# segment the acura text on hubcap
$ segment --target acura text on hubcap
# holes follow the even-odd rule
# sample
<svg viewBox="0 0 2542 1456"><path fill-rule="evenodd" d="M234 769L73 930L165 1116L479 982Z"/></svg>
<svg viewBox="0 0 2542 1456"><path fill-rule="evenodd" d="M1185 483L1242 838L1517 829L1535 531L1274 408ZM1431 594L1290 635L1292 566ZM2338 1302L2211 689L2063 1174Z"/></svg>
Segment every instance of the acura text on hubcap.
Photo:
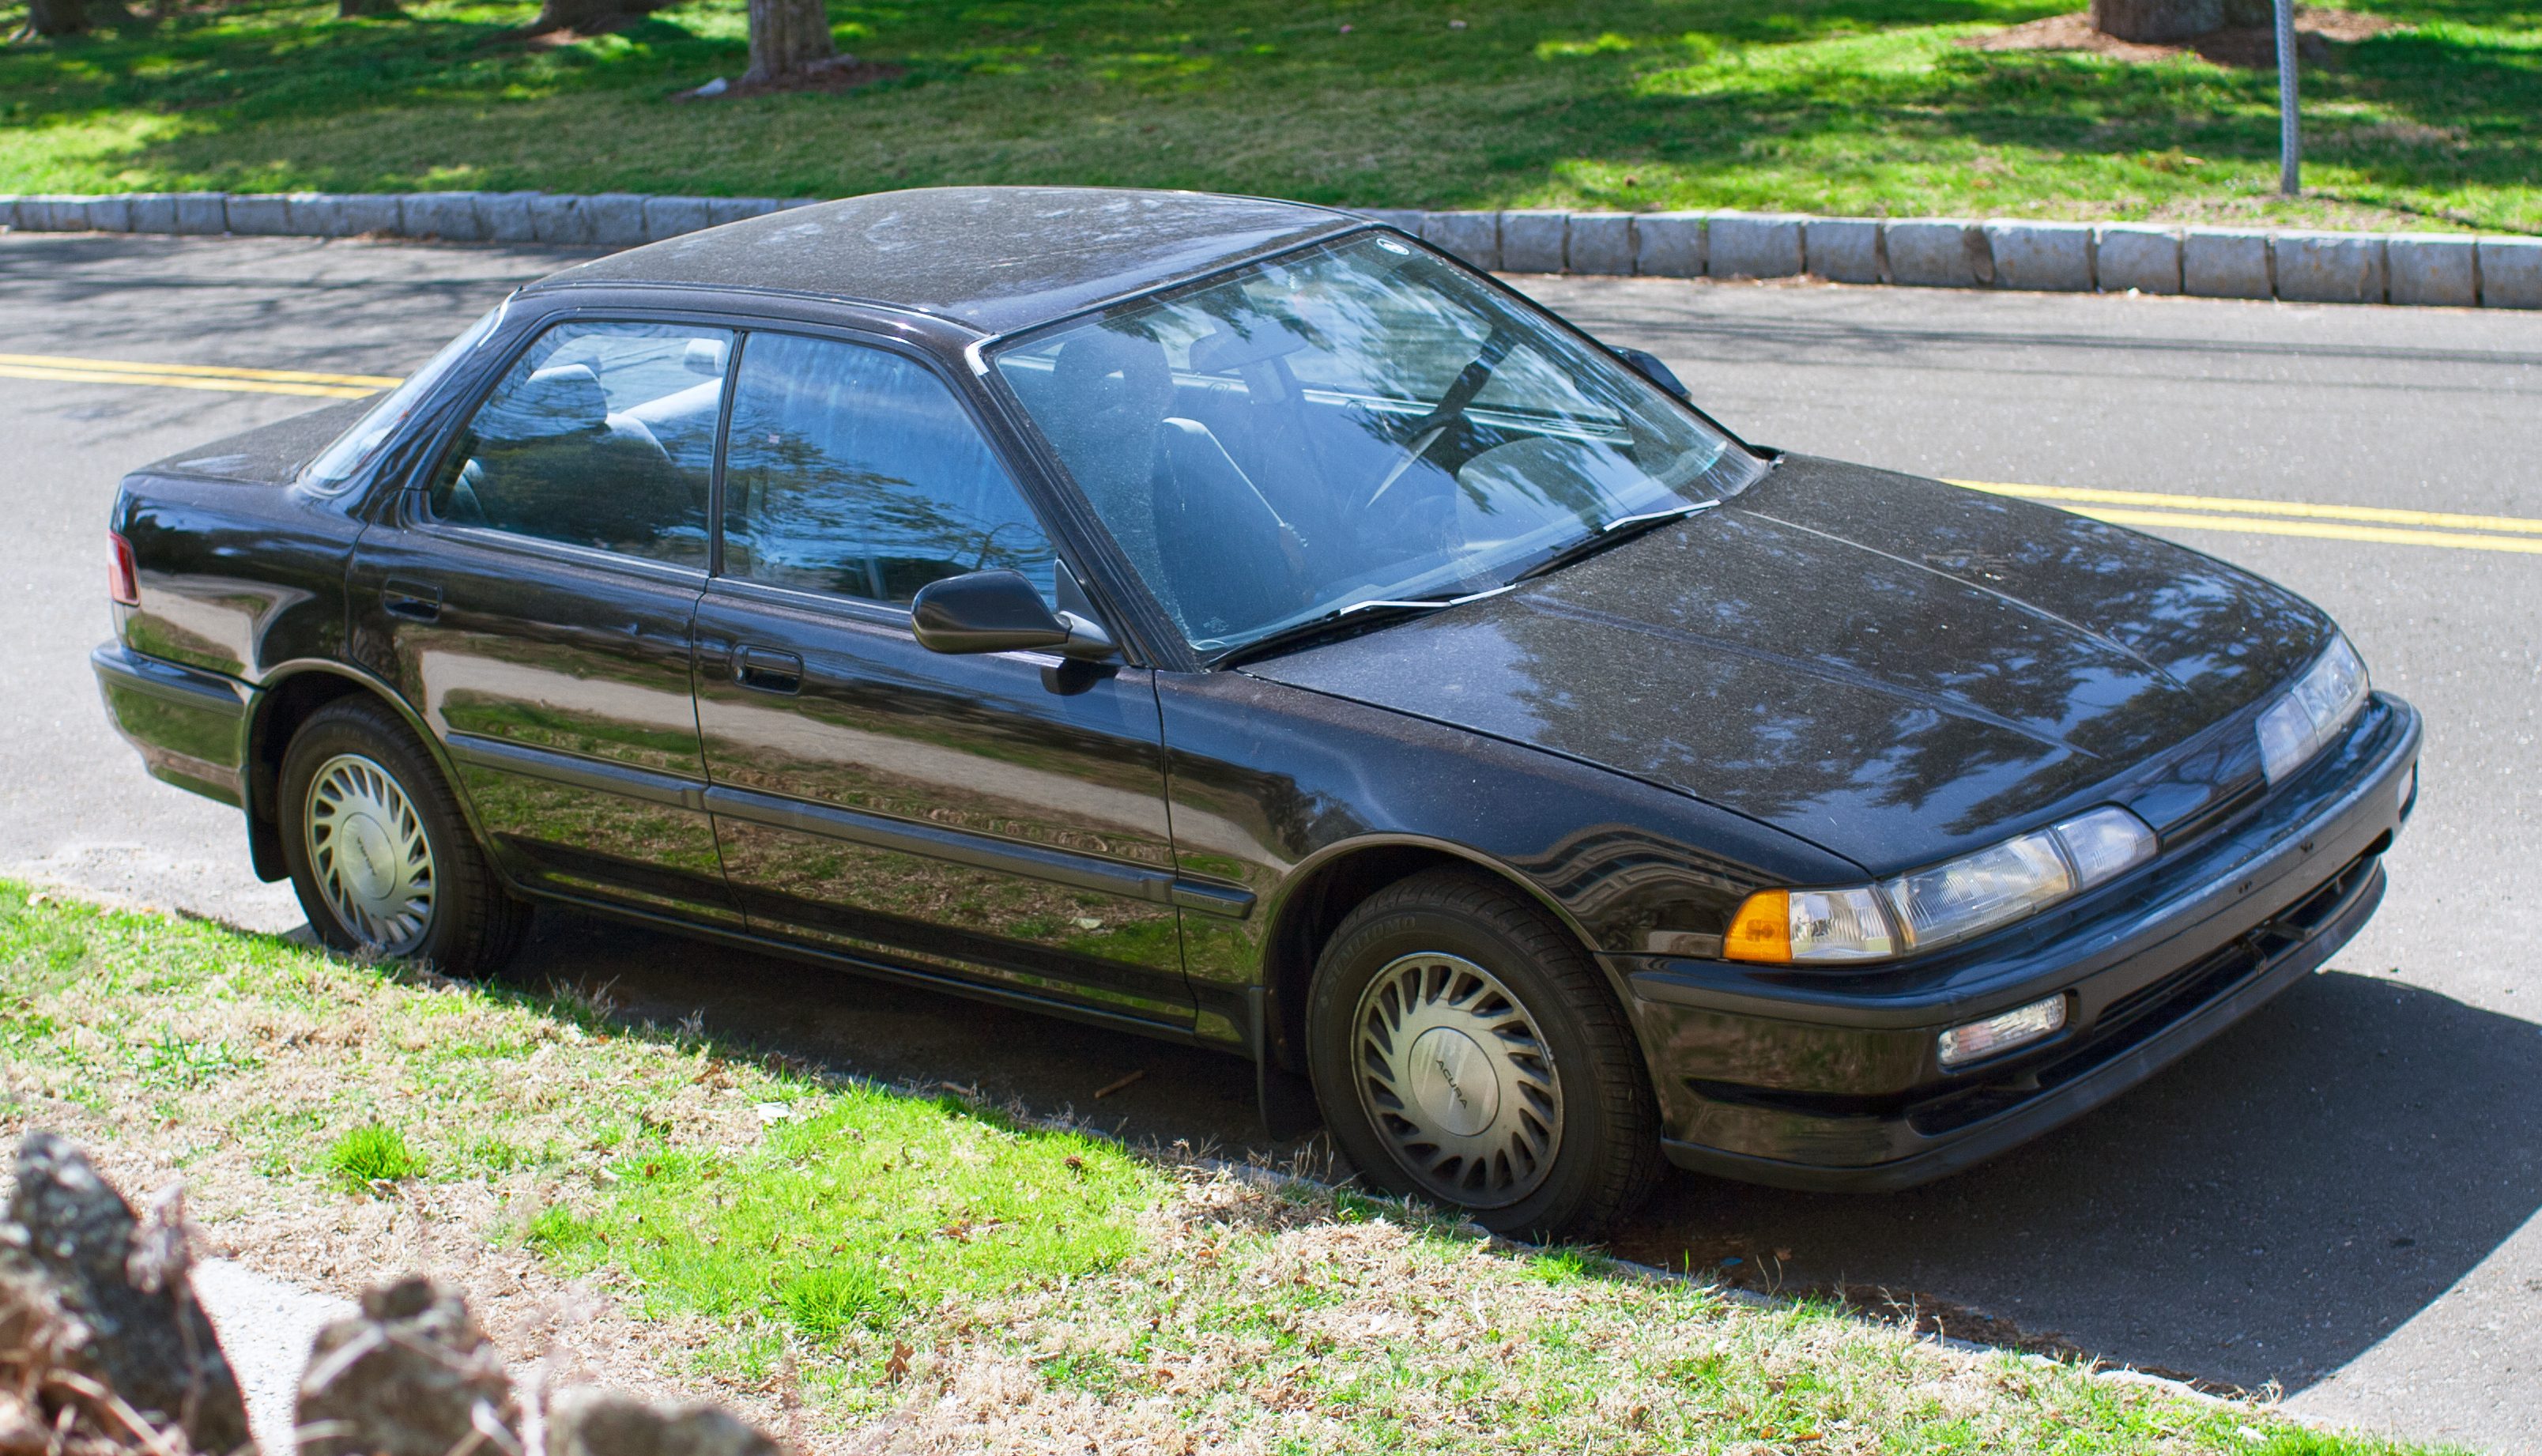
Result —
<svg viewBox="0 0 2542 1456"><path fill-rule="evenodd" d="M341 754L325 761L314 776L308 798L306 831L309 860L316 882L344 927L365 944L391 955L407 953L421 942L430 922L435 890L431 849L418 816L401 786L375 760L356 754Z"/></svg>
<svg viewBox="0 0 2542 1456"><path fill-rule="evenodd" d="M1379 1133L1423 1189L1444 1200L1478 1207L1506 1206L1534 1192L1552 1167L1562 1131L1559 1072L1531 1015L1495 976L1469 960L1442 953L1400 957L1382 969L1362 996L1356 1016L1355 1069L1362 1105Z"/></svg>

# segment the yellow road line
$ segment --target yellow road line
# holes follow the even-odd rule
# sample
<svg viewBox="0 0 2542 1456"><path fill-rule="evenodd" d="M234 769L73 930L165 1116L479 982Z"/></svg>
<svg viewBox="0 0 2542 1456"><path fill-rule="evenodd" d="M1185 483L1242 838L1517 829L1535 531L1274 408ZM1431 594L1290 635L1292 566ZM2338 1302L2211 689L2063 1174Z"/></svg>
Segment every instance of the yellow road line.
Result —
<svg viewBox="0 0 2542 1456"><path fill-rule="evenodd" d="M1993 494L2052 501L2175 510L2223 511L2237 514L2366 522L2390 525L2542 534L2542 519L2385 507L2278 501L2246 498L1958 480L1951 484Z"/></svg>
<svg viewBox="0 0 2542 1456"><path fill-rule="evenodd" d="M0 377L72 382L140 385L224 392L260 393L322 398L362 398L377 392L374 388L247 379L133 373L95 369L44 368L0 363Z"/></svg>
<svg viewBox="0 0 2542 1456"><path fill-rule="evenodd" d="M2542 555L2542 539L2248 516L2078 506L2076 513L2113 524L2256 533L2321 539Z"/></svg>
<svg viewBox="0 0 2542 1456"><path fill-rule="evenodd" d="M400 376L387 376L153 362L0 352L0 365L111 372L120 374L161 375L362 387L369 391L391 387L401 382Z"/></svg>

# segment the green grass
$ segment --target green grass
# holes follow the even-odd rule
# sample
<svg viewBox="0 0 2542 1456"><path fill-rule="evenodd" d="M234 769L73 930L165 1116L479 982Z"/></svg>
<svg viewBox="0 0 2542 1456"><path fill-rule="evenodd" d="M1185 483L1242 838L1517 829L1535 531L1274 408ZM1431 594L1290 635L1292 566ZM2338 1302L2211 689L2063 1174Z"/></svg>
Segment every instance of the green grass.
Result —
<svg viewBox="0 0 2542 1456"><path fill-rule="evenodd" d="M327 1166L342 1185L357 1191L417 1177L424 1171L424 1162L411 1150L400 1130L380 1123L367 1123L344 1131L328 1150Z"/></svg>
<svg viewBox="0 0 2542 1456"><path fill-rule="evenodd" d="M745 66L741 0L689 0L622 33L543 49L507 39L532 5L417 0L403 19L336 21L332 5L238 0L185 11L162 26L0 51L0 191L526 189L821 196L940 183L1067 183L1205 188L1378 206L1790 207L1833 213L2241 218L2542 231L2542 11L2533 0L2355 0L2409 27L2348 46L2305 74L2308 198L2277 199L2274 78L2184 59L2143 65L2069 54L1975 51L1956 42L1991 28L2078 8L2071 0L832 0L840 45L907 73L851 94L685 104L672 93Z"/></svg>
<svg viewBox="0 0 2542 1456"><path fill-rule="evenodd" d="M819 1441L903 1450L1247 1448L1278 1452L2257 1452L2287 1456L2398 1456L2417 1447L2304 1430L2249 1407L2190 1403L2032 1357L1954 1355L1830 1307L1737 1305L1716 1288L1638 1274L1585 1250L1525 1251L1480 1242L1401 1206L1301 1185L1245 1182L955 1101L823 1078L692 1035L615 1022L595 997L456 986L199 923L103 911L0 881L0 1133L46 1125L97 1146L117 1169L183 1168L195 1219L249 1262L310 1281L401 1257L417 1221L440 1229L432 1260L482 1303L514 1300L504 1330L577 1282L610 1294L634 1327L604 1378L678 1378L731 1399L792 1404Z"/></svg>

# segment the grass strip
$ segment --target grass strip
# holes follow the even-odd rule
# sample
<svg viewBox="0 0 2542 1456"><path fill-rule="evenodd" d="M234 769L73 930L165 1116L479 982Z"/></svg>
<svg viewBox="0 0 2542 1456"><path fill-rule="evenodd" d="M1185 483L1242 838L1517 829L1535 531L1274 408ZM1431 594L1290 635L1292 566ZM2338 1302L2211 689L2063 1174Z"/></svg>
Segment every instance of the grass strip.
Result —
<svg viewBox="0 0 2542 1456"><path fill-rule="evenodd" d="M2080 9L2079 0L831 0L841 48L903 68L901 76L850 92L683 102L675 94L747 65L740 0L686 0L614 35L523 40L532 4L414 0L397 17L346 20L309 0L229 0L56 42L0 48L0 192L526 190L826 196L948 182L1189 187L1374 206L1752 207L1842 214L2147 218L2542 232L2542 13L2532 0L2352 0L2400 28L2332 47L2304 72L2306 197L2278 198L2275 75L2185 55L2150 61L1970 46L2005 27ZM0 30L15 29L24 7L0 3Z"/></svg>
<svg viewBox="0 0 2542 1456"><path fill-rule="evenodd" d="M454 984L194 921L113 912L0 881L0 1126L51 1126L99 1146L111 1168L183 1171L209 1237L304 1282L329 1283L351 1230L440 1223L461 1241L612 1294L637 1336L613 1376L664 1369L745 1403L776 1390L800 1442L816 1450L1709 1451L2401 1453L2418 1447L2309 1431L2251 1407L2192 1401L2030 1357L1956 1354L1830 1307L1736 1304L1712 1288L1618 1267L1584 1250L1513 1250L1396 1206L1276 1179L1242 1179L970 1104L833 1078L686 1030L623 1026L589 995ZM500 1333L520 1268L470 1291Z"/></svg>

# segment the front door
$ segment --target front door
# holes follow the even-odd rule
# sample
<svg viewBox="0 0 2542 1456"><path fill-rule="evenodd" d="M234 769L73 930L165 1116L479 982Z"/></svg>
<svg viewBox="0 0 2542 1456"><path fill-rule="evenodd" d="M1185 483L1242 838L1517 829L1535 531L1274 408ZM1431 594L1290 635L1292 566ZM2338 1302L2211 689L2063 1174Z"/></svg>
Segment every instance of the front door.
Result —
<svg viewBox="0 0 2542 1456"><path fill-rule="evenodd" d="M515 881L563 894L739 925L716 856L691 686L693 617L707 580L711 469L731 334L674 324L575 323L552 326L529 346L484 402L428 486L360 539L352 574L356 654L399 687L445 742L499 867Z"/></svg>
<svg viewBox="0 0 2542 1456"><path fill-rule="evenodd" d="M698 606L698 710L724 871L755 929L1112 1016L1188 1028L1156 703L1150 672L1116 665L1087 668L1030 652L955 657L924 651L910 635L908 601L926 581L986 567L1023 571L1057 598L1064 572L1043 529L952 390L921 362L894 351L837 340L765 333L744 342L727 439L720 568Z"/></svg>

